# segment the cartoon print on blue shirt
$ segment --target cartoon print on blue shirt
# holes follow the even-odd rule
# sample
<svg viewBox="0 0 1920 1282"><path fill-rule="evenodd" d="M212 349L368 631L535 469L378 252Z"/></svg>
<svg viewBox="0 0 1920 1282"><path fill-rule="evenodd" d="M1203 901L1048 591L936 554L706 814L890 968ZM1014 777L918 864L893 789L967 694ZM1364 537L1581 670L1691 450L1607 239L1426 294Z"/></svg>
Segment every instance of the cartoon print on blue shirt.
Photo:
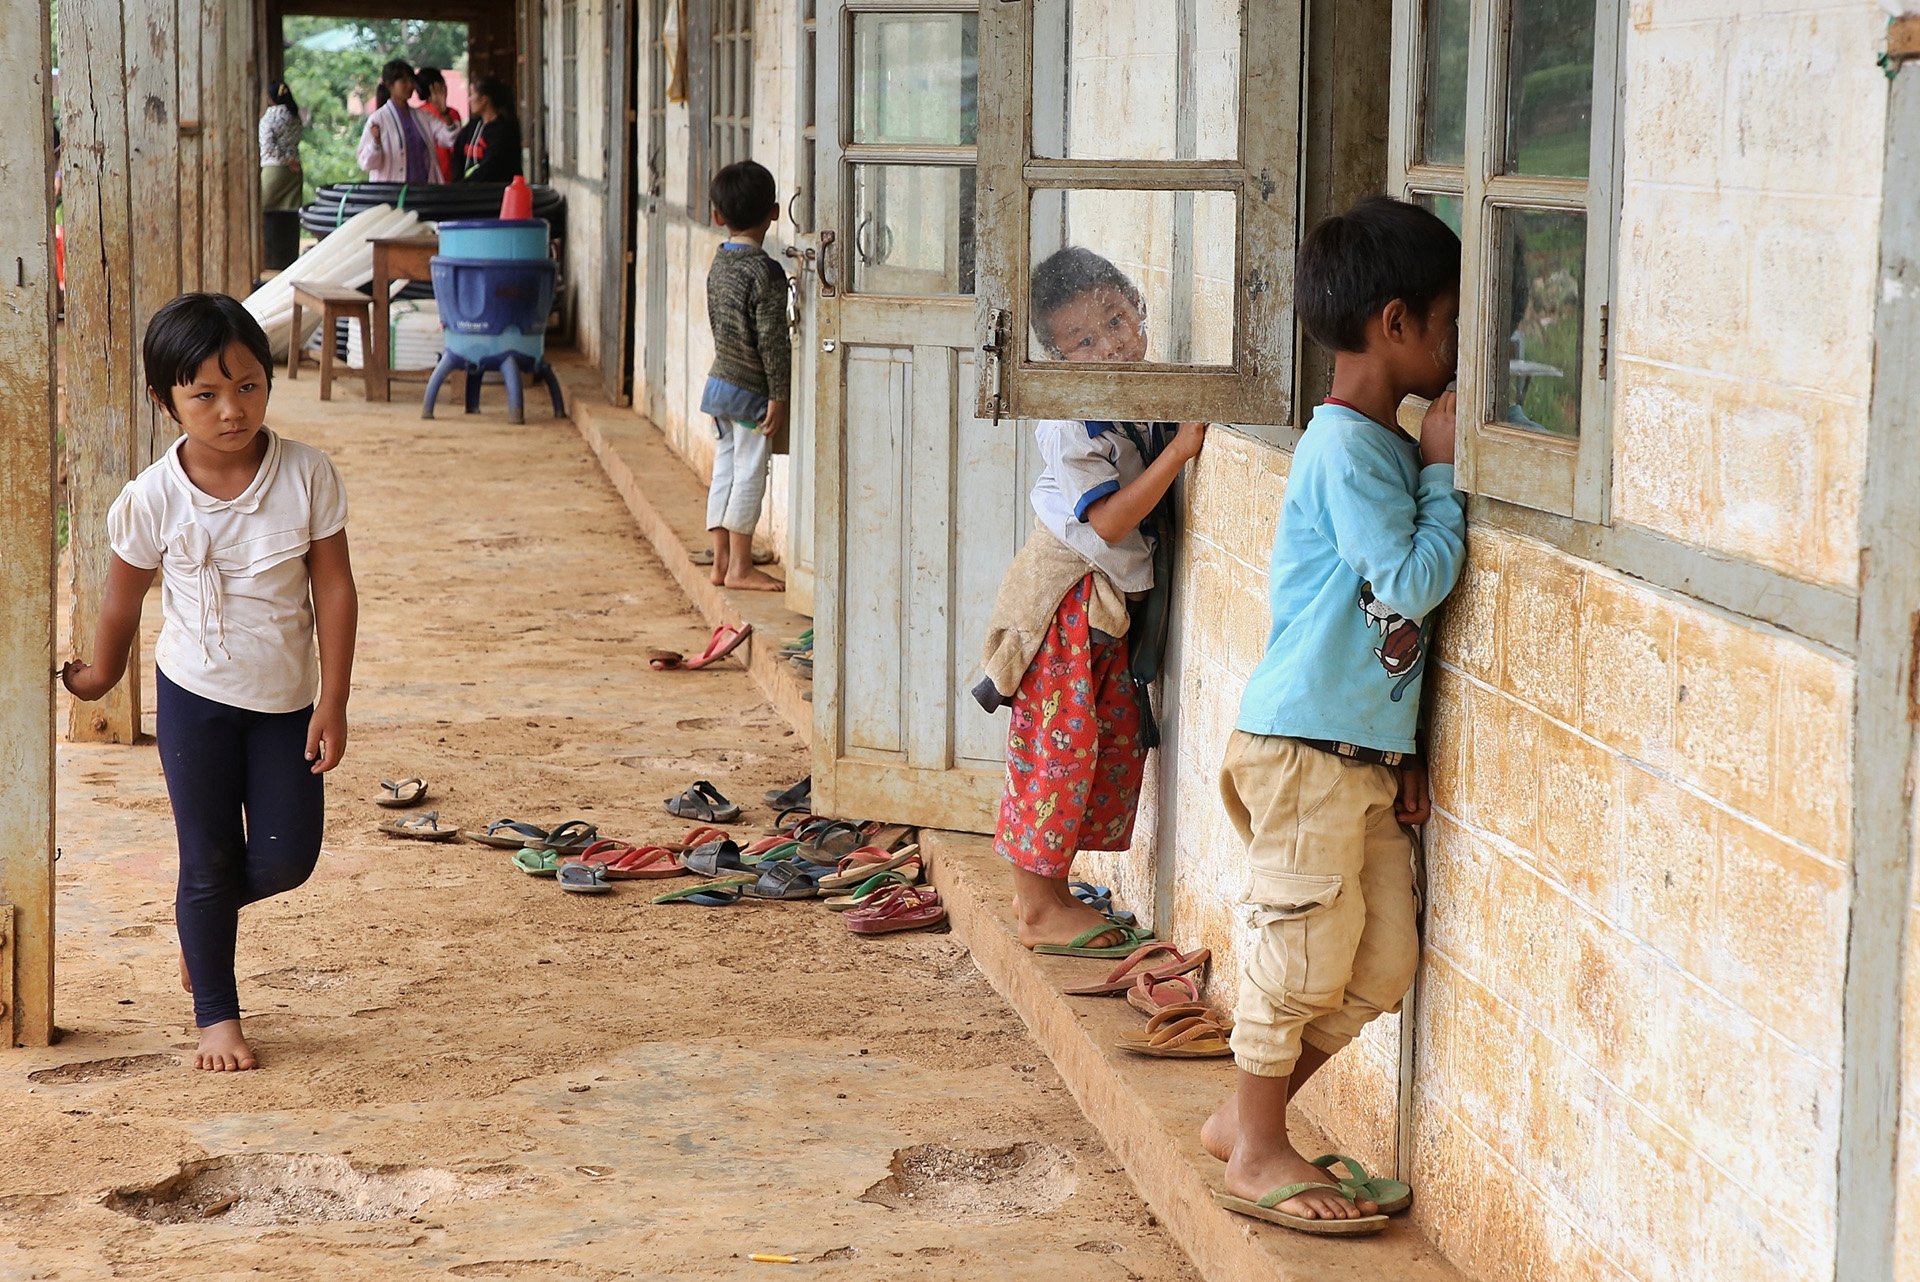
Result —
<svg viewBox="0 0 1920 1282"><path fill-rule="evenodd" d="M1357 602L1370 628L1378 627L1382 634L1382 644L1373 651L1387 673L1397 680L1390 694L1391 701L1399 702L1405 690L1423 671L1425 654L1420 621L1404 617L1374 596L1369 582L1362 581Z"/></svg>

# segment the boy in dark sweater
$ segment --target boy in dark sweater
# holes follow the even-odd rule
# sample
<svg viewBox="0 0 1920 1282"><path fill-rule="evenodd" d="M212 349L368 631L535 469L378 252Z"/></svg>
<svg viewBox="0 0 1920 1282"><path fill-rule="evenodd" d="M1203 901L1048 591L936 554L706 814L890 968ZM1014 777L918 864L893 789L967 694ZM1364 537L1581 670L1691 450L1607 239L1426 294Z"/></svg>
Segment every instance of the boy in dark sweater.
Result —
<svg viewBox="0 0 1920 1282"><path fill-rule="evenodd" d="M787 320L787 278L782 266L763 249L764 238L780 207L772 174L757 162L743 161L721 168L709 186L715 221L730 233L716 252L707 281L707 306L715 353L699 409L714 418L718 442L709 494L707 524L713 539L712 583L738 589L780 591L785 583L753 567L752 535L759 518L773 444L785 427L790 391L791 350Z"/></svg>

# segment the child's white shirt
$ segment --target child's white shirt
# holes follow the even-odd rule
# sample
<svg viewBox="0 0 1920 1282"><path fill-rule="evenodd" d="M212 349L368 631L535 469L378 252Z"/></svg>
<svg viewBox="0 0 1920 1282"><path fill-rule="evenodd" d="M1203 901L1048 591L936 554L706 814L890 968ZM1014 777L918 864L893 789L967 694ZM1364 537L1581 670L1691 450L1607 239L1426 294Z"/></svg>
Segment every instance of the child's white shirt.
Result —
<svg viewBox="0 0 1920 1282"><path fill-rule="evenodd" d="M297 711L314 702L319 676L306 554L312 542L337 534L347 523L347 503L340 477L325 453L262 428L268 444L255 478L237 498L216 499L193 486L178 459L183 439L128 484L108 512L111 550L132 567L161 570L163 623L155 654L156 665L178 686L210 700L265 714Z"/></svg>
<svg viewBox="0 0 1920 1282"><path fill-rule="evenodd" d="M1123 429L1114 423L1044 420L1034 424L1035 439L1045 464L1031 494L1032 507L1047 530L1101 571L1124 593L1141 593L1153 588L1152 546L1138 527L1111 544L1088 524L1088 511L1094 503L1133 482L1146 470L1147 461ZM1164 430L1153 424L1139 424L1135 429L1149 442Z"/></svg>

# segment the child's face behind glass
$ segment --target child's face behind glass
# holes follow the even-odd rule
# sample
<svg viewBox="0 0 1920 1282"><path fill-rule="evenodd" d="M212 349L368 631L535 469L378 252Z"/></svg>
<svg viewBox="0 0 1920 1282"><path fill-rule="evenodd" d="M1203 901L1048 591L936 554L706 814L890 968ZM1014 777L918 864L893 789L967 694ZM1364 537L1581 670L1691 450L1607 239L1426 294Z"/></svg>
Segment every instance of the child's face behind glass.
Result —
<svg viewBox="0 0 1920 1282"><path fill-rule="evenodd" d="M172 388L173 415L185 434L195 445L224 454L243 452L252 446L264 422L269 390L267 374L255 356L242 344L234 341L219 357L210 357L200 365L190 382Z"/></svg>
<svg viewBox="0 0 1920 1282"><path fill-rule="evenodd" d="M1145 319L1139 307L1120 290L1109 284L1098 284L1075 295L1051 315L1048 322L1057 348L1066 361L1135 362L1145 360L1147 345Z"/></svg>

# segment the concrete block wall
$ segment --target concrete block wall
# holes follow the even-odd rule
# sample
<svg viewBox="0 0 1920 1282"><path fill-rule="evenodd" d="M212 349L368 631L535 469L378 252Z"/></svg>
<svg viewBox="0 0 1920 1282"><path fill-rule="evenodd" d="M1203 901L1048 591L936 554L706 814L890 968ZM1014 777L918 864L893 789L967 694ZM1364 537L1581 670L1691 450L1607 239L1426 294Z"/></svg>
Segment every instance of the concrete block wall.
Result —
<svg viewBox="0 0 1920 1282"><path fill-rule="evenodd" d="M1614 322L1618 343L1614 450L1615 517L1805 579L1844 586L1856 584L1857 507L1871 373L1871 326L1887 82L1873 58L1884 42L1885 10L1859 0L1792 0L1760 6L1736 0L1632 0L1626 46L1625 172Z"/></svg>

